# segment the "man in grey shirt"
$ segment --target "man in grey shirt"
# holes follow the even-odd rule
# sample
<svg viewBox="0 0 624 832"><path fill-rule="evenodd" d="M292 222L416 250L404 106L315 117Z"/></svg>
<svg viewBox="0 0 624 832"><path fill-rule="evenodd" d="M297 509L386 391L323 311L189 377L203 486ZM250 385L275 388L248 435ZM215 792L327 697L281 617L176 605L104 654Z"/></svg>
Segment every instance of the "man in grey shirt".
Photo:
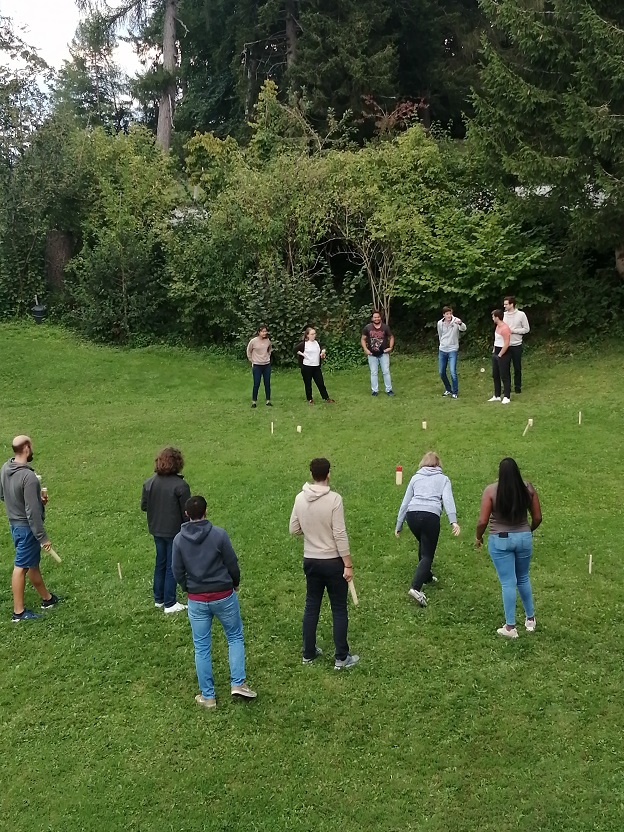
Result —
<svg viewBox="0 0 624 832"><path fill-rule="evenodd" d="M39 567L42 547L48 551L52 548L44 526L44 508L47 498L42 496L39 480L30 464L33 459L32 439L25 435L18 435L13 439L12 448L15 456L4 464L0 472L0 499L4 502L16 553L11 583L14 603L13 623L42 617L24 606L25 581L27 576L41 598L41 609L51 608L59 602L60 598L49 592L43 580Z"/></svg>
<svg viewBox="0 0 624 832"><path fill-rule="evenodd" d="M467 327L460 319L454 316L452 307L446 305L443 310L443 315L437 326L439 341L439 374L445 388L443 396L452 396L453 400L458 398L458 386L457 361L459 346L459 334L465 332ZM451 378L450 384L447 373L447 365L450 370Z"/></svg>
<svg viewBox="0 0 624 832"><path fill-rule="evenodd" d="M514 296L506 296L503 303L504 307L504 322L509 326L511 333L509 351L513 368L513 377L515 393L520 395L522 386L522 370L521 366L523 345L523 336L531 331L526 314L523 311L516 309L516 300Z"/></svg>

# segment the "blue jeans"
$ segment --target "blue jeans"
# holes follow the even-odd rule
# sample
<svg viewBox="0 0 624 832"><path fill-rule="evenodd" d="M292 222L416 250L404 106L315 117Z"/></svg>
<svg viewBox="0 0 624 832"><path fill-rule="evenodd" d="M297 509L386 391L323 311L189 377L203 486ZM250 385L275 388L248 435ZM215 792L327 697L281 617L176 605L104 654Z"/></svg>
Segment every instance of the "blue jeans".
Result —
<svg viewBox="0 0 624 832"><path fill-rule="evenodd" d="M263 365L252 364L253 387L252 396L252 401L256 403L261 380L263 380L266 399L268 402L271 398L271 363Z"/></svg>
<svg viewBox="0 0 624 832"><path fill-rule="evenodd" d="M447 392L457 395L458 391L457 360L458 356L458 351L448 352L439 351L439 374L442 381ZM452 386L449 382L447 374L447 364L450 371Z"/></svg>
<svg viewBox="0 0 624 832"><path fill-rule="evenodd" d="M213 617L217 616L227 637L231 686L242 685L246 679L243 628L238 597L236 591L226 598L210 602L188 600L188 616L191 626L195 651L196 670L201 693L206 698L215 698L215 693L211 654L211 633Z"/></svg>
<svg viewBox="0 0 624 832"><path fill-rule="evenodd" d="M172 550L173 538L154 537L156 552L156 557L153 586L154 598L155 602L160 604L164 603L166 608L175 604L177 600L176 593L176 582L172 572Z"/></svg>
<svg viewBox="0 0 624 832"><path fill-rule="evenodd" d="M389 365L390 367L390 356L387 352L379 356L368 355L368 361L370 372L371 391L377 393L378 391L378 374L379 368L381 368L386 394L392 390L392 386Z"/></svg>
<svg viewBox="0 0 624 832"><path fill-rule="evenodd" d="M529 577L529 571L532 554L532 532L509 532L507 538L502 537L498 534L490 534L488 540L488 550L497 572L501 585L506 624L515 627L516 589L520 595L527 618L532 618L534 614L534 606L532 589Z"/></svg>

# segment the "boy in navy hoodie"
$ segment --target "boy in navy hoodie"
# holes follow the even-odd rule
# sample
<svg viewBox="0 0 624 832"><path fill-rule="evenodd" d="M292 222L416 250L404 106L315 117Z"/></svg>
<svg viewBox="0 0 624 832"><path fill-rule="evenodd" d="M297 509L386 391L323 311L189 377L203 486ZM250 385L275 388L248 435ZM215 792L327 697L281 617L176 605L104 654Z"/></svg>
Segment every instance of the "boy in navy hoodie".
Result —
<svg viewBox="0 0 624 832"><path fill-rule="evenodd" d="M188 595L188 614L193 635L196 669L201 693L194 698L197 703L205 708L216 708L216 701L211 656L211 633L213 617L217 617L223 627L228 644L232 696L254 699L258 695L245 683L245 654L242 622L237 592L240 581L240 572L236 555L226 530L213 525L206 517L207 504L204 496L193 496L186 502L185 512L190 521L185 523L173 541L172 570L176 581Z"/></svg>

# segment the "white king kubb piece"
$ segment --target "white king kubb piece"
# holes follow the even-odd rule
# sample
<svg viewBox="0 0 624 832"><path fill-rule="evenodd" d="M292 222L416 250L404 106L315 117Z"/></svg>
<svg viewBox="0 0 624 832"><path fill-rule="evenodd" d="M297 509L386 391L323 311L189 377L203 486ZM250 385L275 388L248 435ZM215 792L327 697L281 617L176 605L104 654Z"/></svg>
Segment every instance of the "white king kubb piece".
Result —
<svg viewBox="0 0 624 832"><path fill-rule="evenodd" d="M301 425L297 425L296 429L298 433L300 433L302 432L302 428Z"/></svg>
<svg viewBox="0 0 624 832"><path fill-rule="evenodd" d="M403 471L402 466L398 465L396 467L396 473L395 477L396 485L401 485L403 481Z"/></svg>

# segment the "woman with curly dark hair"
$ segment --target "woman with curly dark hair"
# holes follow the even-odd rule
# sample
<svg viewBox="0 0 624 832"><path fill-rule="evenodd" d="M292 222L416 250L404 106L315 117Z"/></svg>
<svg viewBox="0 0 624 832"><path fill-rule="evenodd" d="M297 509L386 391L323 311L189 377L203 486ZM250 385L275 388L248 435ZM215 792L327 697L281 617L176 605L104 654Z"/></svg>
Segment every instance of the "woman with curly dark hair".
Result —
<svg viewBox="0 0 624 832"><path fill-rule="evenodd" d="M173 447L166 447L160 451L155 461L155 474L143 484L141 503L141 509L147 513L148 528L155 540L156 556L153 587L155 606L168 614L184 611L187 607L176 600L176 582L172 572L172 550L173 540L180 530L182 524L185 520L184 507L191 494L189 485L185 481L181 473L184 463L181 451Z"/></svg>

